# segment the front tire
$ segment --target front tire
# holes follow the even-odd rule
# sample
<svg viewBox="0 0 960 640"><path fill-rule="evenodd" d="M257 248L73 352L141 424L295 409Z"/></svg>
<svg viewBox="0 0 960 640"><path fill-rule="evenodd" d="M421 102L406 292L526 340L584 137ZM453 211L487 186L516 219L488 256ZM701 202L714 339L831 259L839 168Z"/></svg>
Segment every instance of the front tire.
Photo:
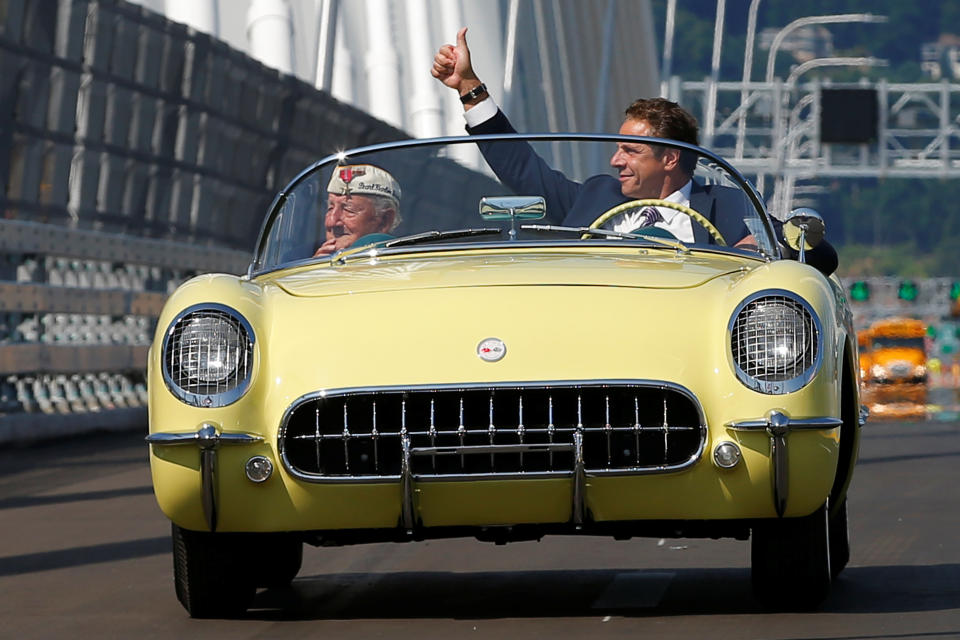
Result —
<svg viewBox="0 0 960 640"><path fill-rule="evenodd" d="M177 597L190 616L196 618L229 618L241 616L251 604L256 590L255 580L244 567L249 551L241 536L227 533L212 533L187 530L173 524L172 531L175 588Z"/></svg>
<svg viewBox="0 0 960 640"><path fill-rule="evenodd" d="M831 513L829 523L831 574L834 579L841 573L849 561L850 555L847 508L847 500L845 497L837 508Z"/></svg>
<svg viewBox="0 0 960 640"><path fill-rule="evenodd" d="M809 516L798 518L786 518L761 522L753 528L751 539L752 580L755 596L766 608L776 610L810 610L816 608L828 595L831 584L831 543L827 505L823 505Z"/></svg>
<svg viewBox="0 0 960 640"><path fill-rule="evenodd" d="M300 538L290 534L259 534L262 539L258 546L262 551L262 559L256 574L256 587L277 588L288 586L297 575L302 565L303 549L303 543Z"/></svg>

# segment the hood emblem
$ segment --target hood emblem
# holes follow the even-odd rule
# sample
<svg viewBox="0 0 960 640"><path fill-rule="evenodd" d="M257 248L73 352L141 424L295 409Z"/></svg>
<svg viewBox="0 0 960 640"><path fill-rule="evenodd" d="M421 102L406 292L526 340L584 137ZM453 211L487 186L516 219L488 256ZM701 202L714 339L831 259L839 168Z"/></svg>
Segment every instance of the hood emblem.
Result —
<svg viewBox="0 0 960 640"><path fill-rule="evenodd" d="M483 340L477 345L477 355L483 360L487 362L494 362L498 361L504 357L506 353L506 347L503 341L498 338L491 337Z"/></svg>

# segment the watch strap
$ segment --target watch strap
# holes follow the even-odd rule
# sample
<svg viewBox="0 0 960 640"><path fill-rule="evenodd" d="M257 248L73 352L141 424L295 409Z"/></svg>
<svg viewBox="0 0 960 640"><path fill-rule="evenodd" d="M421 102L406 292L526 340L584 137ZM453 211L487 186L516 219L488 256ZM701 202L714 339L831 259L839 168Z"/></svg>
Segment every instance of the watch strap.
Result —
<svg viewBox="0 0 960 640"><path fill-rule="evenodd" d="M482 83L460 96L460 101L465 104L469 102L477 99L487 93L487 89L484 83Z"/></svg>

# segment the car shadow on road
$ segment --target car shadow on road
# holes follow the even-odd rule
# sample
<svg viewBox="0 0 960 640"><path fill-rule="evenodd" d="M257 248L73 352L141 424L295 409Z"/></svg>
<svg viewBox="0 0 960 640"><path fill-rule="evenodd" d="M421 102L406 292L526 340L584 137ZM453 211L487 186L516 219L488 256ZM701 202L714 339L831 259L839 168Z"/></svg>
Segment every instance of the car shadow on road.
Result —
<svg viewBox="0 0 960 640"><path fill-rule="evenodd" d="M752 596L749 569L685 569L481 572L425 572L361 573L304 576L296 579L290 587L260 591L248 616L268 620L291 619L400 619L431 618L480 619L543 617L574 617L610 614L625 616L737 614L758 614L764 611ZM825 613L897 613L955 609L960 597L960 564L943 564L918 566L849 567L838 579L832 592L819 611Z"/></svg>
<svg viewBox="0 0 960 640"><path fill-rule="evenodd" d="M74 547L64 549L0 557L0 577L19 575L89 565L110 563L171 553L171 544L169 536Z"/></svg>

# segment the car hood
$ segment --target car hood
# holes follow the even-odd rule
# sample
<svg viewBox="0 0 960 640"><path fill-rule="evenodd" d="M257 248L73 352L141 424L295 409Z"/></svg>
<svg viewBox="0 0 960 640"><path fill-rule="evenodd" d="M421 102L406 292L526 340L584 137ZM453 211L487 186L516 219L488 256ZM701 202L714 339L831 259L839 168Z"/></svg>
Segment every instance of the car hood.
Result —
<svg viewBox="0 0 960 640"><path fill-rule="evenodd" d="M317 390L532 381L625 380L659 380L679 384L695 395L710 392L728 398L745 389L732 372L728 328L736 307L754 293L782 291L785 284L822 317L823 343L839 349L839 327L832 321L835 292L813 268L791 260L769 262L704 251L678 256L673 252L613 250L589 254L477 252L472 255L427 254L358 261L338 266L315 264L248 278L210 273L187 281L170 297L158 321L152 359L155 372L161 369L160 348L171 325L183 311L216 304L231 309L250 324L254 336L256 385L243 401L262 408L262 420L274 423L298 399ZM501 340L509 354L495 363L478 358L478 344L491 337ZM751 394L751 405L736 405L736 416L762 416L770 407L770 395ZM734 416L721 402L712 420L723 422ZM827 369L819 378L821 394L837 373Z"/></svg>
<svg viewBox="0 0 960 640"><path fill-rule="evenodd" d="M677 255L672 251L627 252L578 254L495 254L448 256L408 257L349 262L343 265L306 267L271 276L267 278L292 296L312 297L418 289L451 288L470 286L504 286L545 285L627 287L661 289L680 289L696 287L715 278L747 270L749 266L758 266L759 261L726 254L695 254Z"/></svg>

